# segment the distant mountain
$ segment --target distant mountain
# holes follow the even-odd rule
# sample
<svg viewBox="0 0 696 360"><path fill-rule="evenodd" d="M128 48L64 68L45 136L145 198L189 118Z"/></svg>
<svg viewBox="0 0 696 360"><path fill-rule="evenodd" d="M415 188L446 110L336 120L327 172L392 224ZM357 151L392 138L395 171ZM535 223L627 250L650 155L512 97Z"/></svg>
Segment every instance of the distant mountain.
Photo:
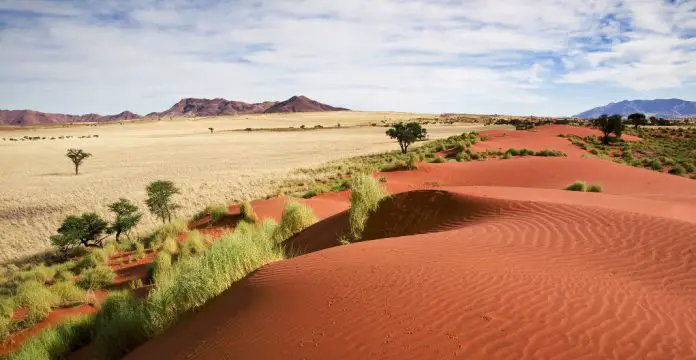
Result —
<svg viewBox="0 0 696 360"><path fill-rule="evenodd" d="M74 115L46 113L30 110L0 110L0 125L26 125L49 124L84 122L102 122L128 120L139 119L139 115L126 111L116 115L103 116L98 114Z"/></svg>
<svg viewBox="0 0 696 360"><path fill-rule="evenodd" d="M335 107L320 103L303 96L294 96L289 99L281 102L270 101L252 104L236 101L230 101L222 98L210 99L188 98L182 99L170 108L162 112L152 112L143 117L128 111L121 112L120 114L103 116L98 114L74 115L44 113L31 110L0 110L0 125L27 125L84 122L105 122L129 120L135 120L143 118L156 118L168 116L205 116L234 115L264 113L305 112L338 111L347 109Z"/></svg>
<svg viewBox="0 0 696 360"><path fill-rule="evenodd" d="M583 118L595 118L603 114L611 115L612 114L619 114L623 116L627 116L633 113L643 113L647 116L652 116L666 118L691 117L696 115L696 102L692 102L679 99L657 99L653 100L635 100L629 101L627 100L615 103L611 103L605 106L594 108L578 114L572 117Z"/></svg>
<svg viewBox="0 0 696 360"><path fill-rule="evenodd" d="M304 96L294 96L289 99L275 104L266 110L265 113L275 113L298 112L308 112L331 111L338 111L347 110L349 109L335 107L320 103Z"/></svg>

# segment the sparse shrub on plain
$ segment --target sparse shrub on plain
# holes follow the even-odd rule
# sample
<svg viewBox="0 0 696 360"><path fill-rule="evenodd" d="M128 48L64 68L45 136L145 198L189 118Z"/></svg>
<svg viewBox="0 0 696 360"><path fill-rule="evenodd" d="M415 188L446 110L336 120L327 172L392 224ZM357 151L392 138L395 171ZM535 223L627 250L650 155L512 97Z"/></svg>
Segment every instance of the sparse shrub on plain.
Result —
<svg viewBox="0 0 696 360"><path fill-rule="evenodd" d="M119 200L108 205L109 209L115 214L115 218L112 224L106 229L108 234L115 234L116 243L120 241L120 235L124 234L128 235L131 229L135 227L140 222L143 214L138 211L138 207L130 201L124 198L120 198Z"/></svg>
<svg viewBox="0 0 696 360"><path fill-rule="evenodd" d="M376 210L381 200L389 194L387 192L382 185L369 175L365 174L358 174L353 179L351 190L351 207L349 211L349 221L350 235L354 241L361 240L365 225L368 218L371 213Z"/></svg>
<svg viewBox="0 0 696 360"><path fill-rule="evenodd" d="M81 149L68 149L66 155L69 159L73 162L75 171L75 175L78 175L80 166L84 160L92 156L92 154L85 152Z"/></svg>
<svg viewBox="0 0 696 360"><path fill-rule="evenodd" d="M80 278L78 281L79 286L85 289L99 289L104 288L112 284L116 276L112 269L110 267L103 265L86 270L82 273Z"/></svg>
<svg viewBox="0 0 696 360"><path fill-rule="evenodd" d="M155 216L161 219L163 223L167 222L171 223L173 213L181 207L174 203L172 197L180 192L179 190L172 181L164 180L159 180L151 183L146 187L147 198L146 203L151 213Z"/></svg>
<svg viewBox="0 0 696 360"><path fill-rule="evenodd" d="M317 220L311 208L293 201L288 201L286 204L282 214L280 223L275 230L273 237L276 243L280 243L288 239L297 233L317 222ZM353 184L355 183L355 179L353 179Z"/></svg>
<svg viewBox="0 0 696 360"><path fill-rule="evenodd" d="M572 184L566 187L564 190L572 191L576 191L583 192L587 190L587 184L586 182L581 180L577 180Z"/></svg>

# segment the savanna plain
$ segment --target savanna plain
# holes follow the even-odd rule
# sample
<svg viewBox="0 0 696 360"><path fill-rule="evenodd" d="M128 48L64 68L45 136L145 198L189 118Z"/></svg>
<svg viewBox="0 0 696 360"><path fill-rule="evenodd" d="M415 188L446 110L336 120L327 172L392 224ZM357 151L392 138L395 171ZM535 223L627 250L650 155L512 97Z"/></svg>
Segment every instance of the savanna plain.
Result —
<svg viewBox="0 0 696 360"><path fill-rule="evenodd" d="M176 216L186 217L212 203L231 202L254 199L274 194L283 179L310 180L310 175L290 172L295 168L316 166L328 161L394 149L394 142L384 135L383 122L405 121L412 118L433 115L377 112L332 112L324 113L267 114L206 118L177 118L152 121L100 124L93 126L51 127L0 129L0 138L42 137L37 141L0 141L0 262L15 260L50 248L49 238L67 215L93 211L105 217L109 212L105 205L125 196L143 206L146 184L159 179L172 180L182 191L178 200L181 210ZM482 128L478 125L460 123L453 125L432 125L428 127L431 140ZM75 176L72 163L65 155L67 148L80 148L94 155L84 161L79 174ZM158 221L146 214L138 229L147 229Z"/></svg>

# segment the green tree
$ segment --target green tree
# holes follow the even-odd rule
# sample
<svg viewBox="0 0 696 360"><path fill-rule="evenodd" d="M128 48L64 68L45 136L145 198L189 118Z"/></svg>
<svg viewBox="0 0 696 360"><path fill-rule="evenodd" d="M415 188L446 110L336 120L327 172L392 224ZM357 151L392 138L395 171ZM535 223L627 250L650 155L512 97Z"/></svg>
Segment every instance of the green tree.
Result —
<svg viewBox="0 0 696 360"><path fill-rule="evenodd" d="M117 201L108 205L109 209L115 214L115 218L113 222L106 231L110 234L115 234L116 242L120 241L120 235L123 234L129 235L130 230L140 222L143 214L138 211L138 207L133 203L125 198L121 198Z"/></svg>
<svg viewBox="0 0 696 360"><path fill-rule="evenodd" d="M413 142L425 139L427 135L427 130L423 128L418 122L412 122L405 124L402 121L397 124L393 124L391 128L386 131L386 135L393 139L397 139L400 147L403 154L407 153L407 149Z"/></svg>
<svg viewBox="0 0 696 360"><path fill-rule="evenodd" d="M92 154L85 152L81 149L68 149L66 155L66 157L70 158L73 163L75 167L75 174L76 176L79 172L79 167L85 159L90 157L93 155Z"/></svg>
<svg viewBox="0 0 696 360"><path fill-rule="evenodd" d="M632 113L634 114L630 114L627 118L631 121L634 126L634 128L638 129L639 125L645 125L646 123L646 117L644 114L640 113Z"/></svg>
<svg viewBox="0 0 696 360"><path fill-rule="evenodd" d="M603 143L608 145L610 138L610 134L614 133L618 139L621 137L623 128L622 117L617 114L610 116L603 114L594 120L594 125L599 128L599 130L603 132Z"/></svg>
<svg viewBox="0 0 696 360"><path fill-rule="evenodd" d="M159 180L151 183L147 186L146 191L148 197L146 201L148 208L153 215L161 219L164 223L171 222L171 218L174 211L179 208L179 205L173 203L172 196L180 193L178 187L177 189L173 182L165 180Z"/></svg>
<svg viewBox="0 0 696 360"><path fill-rule="evenodd" d="M212 135L214 131L214 128L213 127L209 127L208 130L209 130Z"/></svg>
<svg viewBox="0 0 696 360"><path fill-rule="evenodd" d="M103 234L109 224L95 213L85 213L78 217L73 215L67 217L63 222L55 235L50 238L52 245L57 246L63 252L67 251L74 247L81 245L88 247L101 247L104 239Z"/></svg>

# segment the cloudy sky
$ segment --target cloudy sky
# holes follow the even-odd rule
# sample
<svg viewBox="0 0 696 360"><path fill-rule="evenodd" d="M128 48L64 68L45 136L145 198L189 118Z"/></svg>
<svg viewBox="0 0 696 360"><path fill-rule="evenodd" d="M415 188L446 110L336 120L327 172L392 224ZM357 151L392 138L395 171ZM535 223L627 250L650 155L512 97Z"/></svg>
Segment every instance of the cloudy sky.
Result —
<svg viewBox="0 0 696 360"><path fill-rule="evenodd" d="M503 0L81 0L0 0L0 108L69 113L116 113L126 109L141 113L164 110L183 97L219 97L250 102L284 99L301 93L324 103L360 110L558 115L572 115L589 108L624 99L680 98L696 101L696 0Z"/></svg>

